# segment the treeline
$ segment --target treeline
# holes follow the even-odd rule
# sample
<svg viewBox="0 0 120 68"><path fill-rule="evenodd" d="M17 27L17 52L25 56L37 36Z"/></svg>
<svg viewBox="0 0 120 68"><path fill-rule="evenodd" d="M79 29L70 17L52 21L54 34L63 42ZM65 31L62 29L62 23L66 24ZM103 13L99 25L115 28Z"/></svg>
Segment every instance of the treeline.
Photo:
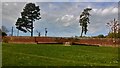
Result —
<svg viewBox="0 0 120 68"><path fill-rule="evenodd" d="M109 35L98 34L100 35L94 36L82 36L84 37L75 36L75 38L120 38L120 32L116 33L111 33L113 32L109 33L107 34Z"/></svg>

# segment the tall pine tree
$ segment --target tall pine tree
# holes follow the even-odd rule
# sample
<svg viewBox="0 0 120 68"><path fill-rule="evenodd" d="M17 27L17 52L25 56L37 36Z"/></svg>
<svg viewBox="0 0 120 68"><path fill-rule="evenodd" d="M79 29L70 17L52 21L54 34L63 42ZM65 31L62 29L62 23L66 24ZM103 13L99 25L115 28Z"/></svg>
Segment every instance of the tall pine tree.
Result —
<svg viewBox="0 0 120 68"><path fill-rule="evenodd" d="M31 36L33 36L33 30L34 26L33 28L33 23L36 19L37 20L41 19L40 15L40 11L39 6L37 6L33 3L30 3L26 4L26 5L23 10L23 12L21 12L21 18L18 18L16 24L15 24L17 29L26 33L27 31L31 32Z"/></svg>

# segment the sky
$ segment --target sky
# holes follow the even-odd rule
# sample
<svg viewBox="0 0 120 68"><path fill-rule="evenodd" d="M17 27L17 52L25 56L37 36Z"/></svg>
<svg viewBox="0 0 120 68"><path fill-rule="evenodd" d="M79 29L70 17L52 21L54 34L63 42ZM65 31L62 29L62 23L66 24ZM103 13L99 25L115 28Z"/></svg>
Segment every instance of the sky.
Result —
<svg viewBox="0 0 120 68"><path fill-rule="evenodd" d="M119 2L119 0L0 0L3 2L32 2L30 1L35 2Z"/></svg>
<svg viewBox="0 0 120 68"><path fill-rule="evenodd" d="M88 24L88 31L86 35L84 36L95 36L100 34L107 35L109 31L109 29L106 25L106 24L115 18L117 19L118 17L118 0L107 0L105 1L97 0L94 2L91 1L87 2L89 0L84 0L84 2L78 2L81 0L73 0L75 1L69 0L64 0L67 2L57 2L57 0L53 0L51 3L50 0L47 0L43 2L42 1L40 2L35 2L34 3L40 7L41 19L34 22L34 36L37 36L37 31L41 32L41 36L44 36L45 32L45 28L47 28L48 32L47 36L64 37L69 37L80 36L81 28L81 26L79 24L79 16L84 9L88 7L92 8L92 11L90 11L91 16L90 17L90 24ZM9 30L8 35L11 34L11 29L13 25L14 29L14 36L18 35L17 34L17 30L15 24L18 17L20 17L20 13L23 9L26 3L29 3L27 2L15 2L16 0L12 1L14 2L9 2L9 0L4 0L6 1L2 2L2 9L1 8L0 10L2 10L2 16L2 25L7 26L5 27ZM30 34L29 32L27 33L20 32L19 36L30 36ZM29 1L34 2L32 0Z"/></svg>

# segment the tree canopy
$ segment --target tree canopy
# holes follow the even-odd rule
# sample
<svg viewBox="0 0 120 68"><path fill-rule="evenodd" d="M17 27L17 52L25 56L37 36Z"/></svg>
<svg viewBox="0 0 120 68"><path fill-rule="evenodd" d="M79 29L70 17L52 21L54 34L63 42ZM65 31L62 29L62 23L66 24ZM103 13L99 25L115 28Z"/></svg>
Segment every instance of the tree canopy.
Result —
<svg viewBox="0 0 120 68"><path fill-rule="evenodd" d="M2 37L7 36L6 32L5 32L0 29L0 36L4 36Z"/></svg>
<svg viewBox="0 0 120 68"><path fill-rule="evenodd" d="M114 17L114 20L111 21L106 24L110 27L111 32L110 30L107 37L112 38L120 38L120 25L118 21L118 19L117 21Z"/></svg>
<svg viewBox="0 0 120 68"><path fill-rule="evenodd" d="M4 36L2 37L7 36L7 32L9 32L7 28L6 27L2 25L2 28L0 28L0 36Z"/></svg>
<svg viewBox="0 0 120 68"><path fill-rule="evenodd" d="M15 24L17 29L26 33L27 31L30 32L31 32L31 36L33 36L33 30L34 26L33 28L33 23L36 19L37 20L41 19L39 6L37 6L33 3L29 3L25 5L27 6L24 7L23 12L21 12L21 18L18 18L16 24Z"/></svg>
<svg viewBox="0 0 120 68"><path fill-rule="evenodd" d="M3 37L6 36L8 35L4 32L2 32L2 35Z"/></svg>
<svg viewBox="0 0 120 68"><path fill-rule="evenodd" d="M86 24L90 23L89 19L90 13L88 12L92 10L92 8L88 8L84 9L84 11L80 14L80 18L79 21L81 28L82 26L81 38L84 31L84 34L86 34L88 30L87 27L88 25Z"/></svg>

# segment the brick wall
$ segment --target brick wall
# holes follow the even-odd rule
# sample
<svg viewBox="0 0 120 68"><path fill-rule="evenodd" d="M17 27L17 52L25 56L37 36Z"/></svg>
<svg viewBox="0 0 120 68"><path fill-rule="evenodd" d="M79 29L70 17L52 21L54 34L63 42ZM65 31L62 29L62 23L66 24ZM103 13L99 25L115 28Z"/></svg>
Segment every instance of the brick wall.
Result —
<svg viewBox="0 0 120 68"><path fill-rule="evenodd" d="M26 37L22 36L17 37L15 36L11 36L13 37L8 36L6 37L5 36L5 40L7 38L7 42L10 43L35 43L35 38L33 37L28 37L24 36Z"/></svg>
<svg viewBox="0 0 120 68"><path fill-rule="evenodd" d="M35 38L35 42L38 43L58 43L54 40L56 39L52 37L33 37Z"/></svg>
<svg viewBox="0 0 120 68"><path fill-rule="evenodd" d="M69 38L55 37L34 37L20 36L19 37L15 36L9 37L11 36L4 37L5 41L7 38L7 42L10 43L35 43L33 44L42 43L61 43L70 42L75 44L79 44L94 45L98 45L101 46L99 45L106 46L116 46L120 45L120 37L119 39L105 38L85 38L75 39Z"/></svg>
<svg viewBox="0 0 120 68"><path fill-rule="evenodd" d="M90 38L86 39L80 39L79 42L75 42L78 44L82 44L95 45L102 46L100 45L105 46L118 46L116 47L120 46L120 39L116 39L108 38Z"/></svg>

